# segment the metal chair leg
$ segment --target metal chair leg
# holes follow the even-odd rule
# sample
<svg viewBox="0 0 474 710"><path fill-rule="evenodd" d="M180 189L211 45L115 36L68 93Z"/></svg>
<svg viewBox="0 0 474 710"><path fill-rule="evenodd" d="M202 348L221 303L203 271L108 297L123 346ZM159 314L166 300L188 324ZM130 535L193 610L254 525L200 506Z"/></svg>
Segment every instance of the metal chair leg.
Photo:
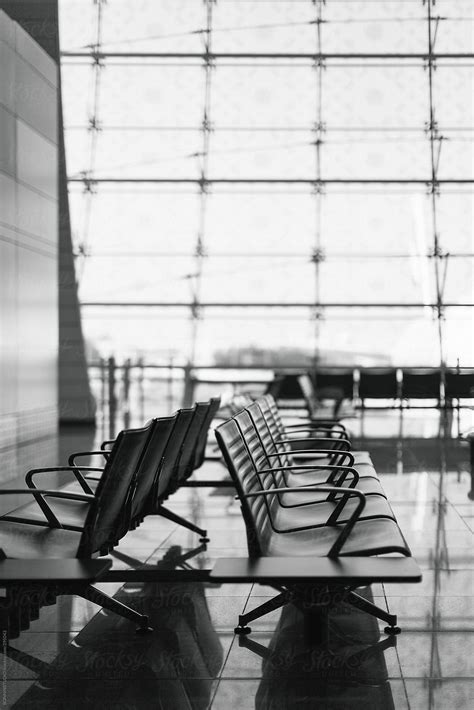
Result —
<svg viewBox="0 0 474 710"><path fill-rule="evenodd" d="M156 514L160 515L171 521L176 523L194 532L195 532L201 536L200 541L204 542L208 542L210 540L207 536L207 530L201 528L196 525L164 507L160 506L156 512Z"/></svg>
<svg viewBox="0 0 474 710"><path fill-rule="evenodd" d="M345 601L351 605L370 615L385 621L389 624L384 630L386 634L393 635L399 634L401 630L397 625L397 616L388 612L365 599L356 593L351 591L347 595Z"/></svg>
<svg viewBox="0 0 474 710"><path fill-rule="evenodd" d="M260 605L249 612L239 615L239 619L238 626L233 630L237 634L248 634L251 632L251 628L247 626L247 623L263 616L287 604L291 599L291 594L286 590L272 599Z"/></svg>
<svg viewBox="0 0 474 710"><path fill-rule="evenodd" d="M149 624L148 616L141 614L117 600L107 595L91 585L85 586L70 592L76 595L88 600L96 604L125 618L138 623L137 633L147 633L153 631Z"/></svg>

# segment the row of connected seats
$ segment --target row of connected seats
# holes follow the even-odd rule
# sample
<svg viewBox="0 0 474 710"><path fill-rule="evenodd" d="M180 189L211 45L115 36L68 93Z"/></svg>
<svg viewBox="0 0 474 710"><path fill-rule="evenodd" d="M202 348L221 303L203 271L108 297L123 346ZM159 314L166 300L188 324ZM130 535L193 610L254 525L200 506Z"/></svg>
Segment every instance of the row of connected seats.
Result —
<svg viewBox="0 0 474 710"><path fill-rule="evenodd" d="M275 599L240 617L236 633L249 633L248 622L292 601L298 605L308 605L324 588L328 606L342 594L345 602L387 622L386 633L399 633L396 616L374 605L356 593L353 589L378 581L420 582L421 574L412 558L407 544L368 453L352 451L343 425L329 422L323 425L313 422L312 426L285 428L272 396L266 395L248 406L215 429L217 440L237 491L247 532L249 561L238 564L231 559L218 562L213 573L236 580L240 574L259 581L265 579L281 592ZM327 611L314 604L324 616Z"/></svg>
<svg viewBox="0 0 474 710"><path fill-rule="evenodd" d="M257 641L248 636L239 636L239 646L262 659L260 677L255 695L255 710L286 710L293 707L303 710L325 707L340 707L362 710L369 708L394 708L383 650L396 645L394 636L381 639L377 621L360 614L347 615L343 607L334 610L332 621L334 629L329 643L315 643L308 635L308 622L296 608L289 606L284 609L267 646L262 643L268 635ZM177 710L203 710L209 706L215 689L214 682L225 656L225 651L211 619L204 584L194 583L181 585L145 584L140 591L140 597L154 627L161 630L144 645L139 638L127 638L127 668L108 687L106 707L148 708L152 697L155 707ZM123 639L128 625L98 614L51 663L40 660L11 648L11 658L38 672L38 679L22 698L22 707L70 707L73 683L88 710L104 710L104 696L96 688L104 685L104 669L116 669L123 652Z"/></svg>
<svg viewBox="0 0 474 710"><path fill-rule="evenodd" d="M30 686L18 704L23 708L86 708L90 710L159 708L177 710L206 710L215 691L214 679L218 674L224 658L224 651L218 634L212 624L203 584L193 583L172 584L147 582L140 588L140 606L149 617L151 625L159 631L143 642L142 638L130 636L127 621L98 614L75 636L74 643L66 645L53 661L38 659L11 646L7 655L14 661L37 673L37 682ZM125 588L119 595L128 601L133 591Z"/></svg>
<svg viewBox="0 0 474 710"><path fill-rule="evenodd" d="M459 402L474 398L474 368L449 368L442 374L438 368L415 368L375 367L358 370L321 368L315 371L293 375L276 375L274 380L269 385L268 392L277 398L295 400L303 397L308 410L316 416L320 416L322 400L334 400L332 415L337 417L343 413L343 402L359 401L362 408L367 408L367 400L387 400L398 401L400 406L414 407L413 400L435 400L439 403L443 402L446 407L452 406L453 400Z"/></svg>
<svg viewBox="0 0 474 710"><path fill-rule="evenodd" d="M38 615L40 606L52 603L59 594L76 594L138 623L140 630L148 630L148 618L93 587L95 557L110 554L129 530L135 529L147 515L161 515L198 533L206 541L206 531L170 511L162 504L203 464L209 427L219 407L219 397L190 408L180 410L172 416L153 419L142 428L121 431L113 442L104 442L100 451L72 453L67 466L31 469L26 475L27 489L2 489L0 495L27 495L35 499L0 518L0 587L6 586L0 605L0 614L3 628L7 629L9 638L13 638ZM41 475L52 472L73 475L76 482L59 490L38 488L36 482ZM102 467L82 466L78 461L82 456L100 456L105 460ZM13 570L19 579L17 585L3 581ZM41 570L35 569L35 562L40 562ZM75 559L81 564L70 567Z"/></svg>
<svg viewBox="0 0 474 710"><path fill-rule="evenodd" d="M302 613L291 604L283 609L268 646L248 636L239 636L239 646L246 648L262 659L261 679L255 695L255 710L284 710L294 706L301 710L313 710L317 708L350 708L354 710L366 710L370 708L383 708L394 710L394 706L384 651L396 645L396 639L392 635L381 639L376 619L360 614L347 614L347 610L340 604L334 608L331 614L332 633L328 639L323 639L318 643L312 634L312 619L310 613ZM369 589L363 591L368 601L374 601Z"/></svg>

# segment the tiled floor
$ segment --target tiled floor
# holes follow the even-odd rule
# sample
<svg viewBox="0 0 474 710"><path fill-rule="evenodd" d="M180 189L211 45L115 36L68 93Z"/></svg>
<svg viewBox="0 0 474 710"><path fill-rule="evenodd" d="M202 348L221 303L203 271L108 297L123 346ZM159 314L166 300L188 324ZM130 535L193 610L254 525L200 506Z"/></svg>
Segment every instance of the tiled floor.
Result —
<svg viewBox="0 0 474 710"><path fill-rule="evenodd" d="M274 595L273 589L249 584L218 585L207 583L104 585L103 589L148 611L155 632L145 636L135 635L133 624L110 614L98 613L97 606L75 597L61 597L56 605L41 609L40 618L11 643L12 650L3 659L3 706L22 710L28 708L146 708L212 710L347 708L414 710L462 710L472 707L474 643L472 529L474 522L474 504L466 497L471 484L467 470L467 451L451 443L445 449L438 440L407 441L404 467L393 465L400 457L400 440L377 443L376 465L401 527L423 572L423 582L411 585L375 585L365 592L378 604L398 614L402 635L387 638L380 622L342 606L331 613L329 645L320 644L307 636L307 619L292 606L253 622L250 637L233 636L238 614L259 604ZM210 538L207 548L187 562L195 568L210 568L217 557L246 555L246 537L239 509L229 489L222 495L208 489L189 489L179 492L168 507L208 527ZM199 546L197 536L165 520L155 517L127 536L117 550L153 565L171 550L177 563L181 554ZM208 464L204 474L216 475L221 464ZM439 460L427 460L430 443Z"/></svg>

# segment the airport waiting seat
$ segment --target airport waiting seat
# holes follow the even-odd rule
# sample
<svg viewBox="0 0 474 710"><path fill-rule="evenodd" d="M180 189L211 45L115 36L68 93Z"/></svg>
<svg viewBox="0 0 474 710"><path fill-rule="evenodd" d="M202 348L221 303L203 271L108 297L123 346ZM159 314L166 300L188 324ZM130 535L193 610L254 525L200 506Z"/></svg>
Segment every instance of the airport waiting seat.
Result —
<svg viewBox="0 0 474 710"><path fill-rule="evenodd" d="M128 531L131 499L135 486L137 469L150 434L150 427L120 432L107 460L100 480L94 495L72 493L65 491L52 491L45 489L5 489L0 491L0 495L18 494L34 496L39 505L47 498L54 512L58 525L53 527L51 520L47 520L45 508L45 521L41 523L22 522L21 518L31 512L28 505L0 519L0 548L4 559L22 560L27 570L31 560L42 560L45 569L51 559L71 560L75 558L86 561L97 555L107 554ZM107 595L90 584L72 581L63 586L53 576L49 582L43 581L40 586L57 596L61 594L76 594L137 623L140 630L148 631L148 618ZM73 506L83 503L86 509L83 526L75 530L62 527L58 519L59 506L68 506L70 500ZM13 618L11 612L5 623L10 624ZM39 474L43 469L35 469Z"/></svg>
<svg viewBox="0 0 474 710"><path fill-rule="evenodd" d="M400 399L401 393L401 388L397 376L397 368L372 368L367 370L361 369L359 374L358 393L362 407L366 407L366 400L396 400Z"/></svg>
<svg viewBox="0 0 474 710"><path fill-rule="evenodd" d="M10 659L37 673L37 681L30 686L22 698L21 706L33 708L56 707L70 707L76 693L83 707L100 710L104 708L103 685L107 683L107 699L104 707L133 708L159 707L177 710L205 710L208 706L214 689L214 679L218 673L224 657L224 649L212 623L202 583L148 583L141 584L137 594L136 586L126 585L115 597L147 615L153 628L160 629L157 633L139 637L129 636L129 621L98 613L77 635L72 643L63 648L55 659L49 662L10 646L5 651Z"/></svg>
<svg viewBox="0 0 474 710"><path fill-rule="evenodd" d="M457 369L448 369L445 374L445 396L446 400L451 401L453 400L474 399L474 370L471 368L461 368Z"/></svg>
<svg viewBox="0 0 474 710"><path fill-rule="evenodd" d="M183 477L191 474L195 464L199 463L202 453L198 446L198 436L204 423L206 427L206 440L210 421L209 410L215 411L218 402L201 403L191 410L182 410L173 416L156 419L140 430L126 430L120 433L107 451L102 451L106 461L103 468L76 465L74 460L90 452L79 452L72 455L73 466L33 469L26 475L30 489L20 490L21 494L34 496L36 502L22 506L0 520L0 547L5 558L20 559L38 558L88 559L95 554L109 554L129 529L136 527L147 514L161 514L199 533L205 539L206 531L163 508L162 501ZM51 593L75 593L138 622L140 629L148 629L148 624L145 618L102 594L90 584L78 583L69 585L67 591L54 580L58 572L57 565L51 573L51 583L46 585ZM76 493L77 485L58 491L38 489L33 479L41 474L52 471L74 474L83 487L95 486L90 493ZM28 586L22 585L21 589L10 586L9 594L22 599L27 597ZM89 471L99 474L98 480L92 481L83 475ZM6 623L11 625L15 614L10 613ZM30 605L32 612L37 615L37 605Z"/></svg>
<svg viewBox="0 0 474 710"><path fill-rule="evenodd" d="M409 405L410 400L436 400L439 404L441 397L441 374L439 370L423 368L418 368L414 369L403 369L402 374L401 394L402 400Z"/></svg>
<svg viewBox="0 0 474 710"><path fill-rule="evenodd" d="M319 367L312 374L312 379L318 400L325 400L329 399L334 401L334 405L333 414L336 419L342 415L342 408L345 400L353 401L354 395L354 373L352 369L345 369L327 368Z"/></svg>
<svg viewBox="0 0 474 710"><path fill-rule="evenodd" d="M286 710L290 707L297 707L301 710L311 710L324 707L364 710L368 708L383 708L387 710L395 710L384 655L385 650L396 645L395 637L386 637L381 641L377 621L353 610L349 613L343 602L330 611L329 618L330 635L326 638L322 637L320 618L312 609L300 610L291 605L284 608L268 645L245 636L239 637L239 645L262 659L261 679L255 698L256 710ZM369 587L360 593L373 604L373 598Z"/></svg>
<svg viewBox="0 0 474 710"><path fill-rule="evenodd" d="M410 551L377 479L371 479L372 490L370 496L361 490L359 476L353 467L336 465L337 475L330 486L326 483L285 485L284 473L290 476L300 469L316 472L320 466L293 467L270 463L271 459L248 412L244 411L216 428L216 437L236 488L246 528L249 558L237 560L231 558L218 561L214 571L215 577L236 581L243 579L270 584L280 591L279 595L253 610L240 615L236 633L249 633L248 622L291 602L297 605L317 604L314 598L324 590L328 600L343 592L345 601L356 608L388 622L386 633L399 633L395 616L361 598L353 589L395 575L399 581L413 582L421 580L420 570L410 557ZM354 556L354 564L348 569L338 561ZM326 471L333 472L330 466L322 466Z"/></svg>
<svg viewBox="0 0 474 710"><path fill-rule="evenodd" d="M257 401L264 415L268 425L271 429L274 440L290 440L287 445L293 449L318 448L322 446L336 450L350 450L356 465L363 466L372 466L370 454L366 451L353 451L346 429L342 423L338 422L329 423L307 422L303 424L294 426L285 424L282 419L278 408L273 398L269 395L265 395ZM330 462L335 462L336 453L330 456ZM313 457L317 454L313 453Z"/></svg>

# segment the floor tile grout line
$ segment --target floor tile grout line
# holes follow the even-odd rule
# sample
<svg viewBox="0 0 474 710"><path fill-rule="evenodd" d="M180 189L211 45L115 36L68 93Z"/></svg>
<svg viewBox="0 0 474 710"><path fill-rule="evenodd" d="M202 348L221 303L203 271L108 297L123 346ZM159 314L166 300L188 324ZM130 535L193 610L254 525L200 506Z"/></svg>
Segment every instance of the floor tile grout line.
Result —
<svg viewBox="0 0 474 710"><path fill-rule="evenodd" d="M229 649L221 668L217 680L216 688L211 701L208 707L208 710L212 710L211 709L214 703L215 698L222 680L222 676L224 672L228 659L236 641L236 637L235 632L230 644ZM250 599L254 584L252 584L246 598L243 608L242 612L244 611Z"/></svg>
<svg viewBox="0 0 474 710"><path fill-rule="evenodd" d="M448 505L453 509L455 513L458 517L463 523L466 528L471 532L474 532L473 530L459 511L455 503L453 503L448 500L447 501Z"/></svg>
<svg viewBox="0 0 474 710"><path fill-rule="evenodd" d="M395 652L397 660L400 676L401 682L402 680L407 706L407 710L411 710L411 707L408 695L408 692L404 675L399 654L398 643L395 646ZM382 583L382 587L384 595L387 611L390 612L390 608L388 600L384 583Z"/></svg>
<svg viewBox="0 0 474 710"><path fill-rule="evenodd" d="M406 680L401 663L398 646L398 642L395 648L395 650L397 661L399 668L400 677L403 684L404 691L407 705L407 710L411 710L411 706L408 694L408 688L407 690Z"/></svg>
<svg viewBox="0 0 474 710"><path fill-rule="evenodd" d="M97 615L101 613L102 609L100 609L95 614L83 624L79 630L73 629L67 631L63 631L49 632L50 633L65 633L69 634L74 632L76 636L84 630L93 620ZM160 546L158 546L146 559L142 564L146 564L156 553ZM114 595L119 593L125 587L127 583L123 583L116 591ZM174 533L178 526L175 527L167 536L164 541L168 540L170 536ZM21 678L18 680L32 680L32 682L36 682L39 679ZM47 632L30 632L33 633L49 633ZM70 639L68 644L68 647L73 639ZM7 680L13 680L12 678Z"/></svg>

